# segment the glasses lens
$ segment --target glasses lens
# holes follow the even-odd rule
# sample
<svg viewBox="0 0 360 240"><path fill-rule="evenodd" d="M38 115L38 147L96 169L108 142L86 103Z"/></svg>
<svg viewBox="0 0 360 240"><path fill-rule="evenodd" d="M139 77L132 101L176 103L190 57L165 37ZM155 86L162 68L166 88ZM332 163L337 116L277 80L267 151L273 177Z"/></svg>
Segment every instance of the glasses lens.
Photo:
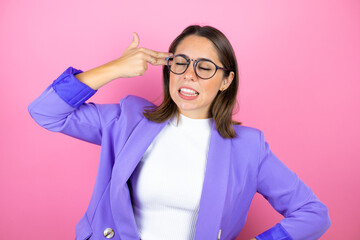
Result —
<svg viewBox="0 0 360 240"><path fill-rule="evenodd" d="M188 63L185 57L181 56L174 56L169 62L169 66L171 71L176 74L182 74L186 70Z"/></svg>
<svg viewBox="0 0 360 240"><path fill-rule="evenodd" d="M214 75L216 71L216 67L215 64L209 61L205 60L199 60L196 67L196 72L200 78L204 78L205 79L210 78Z"/></svg>

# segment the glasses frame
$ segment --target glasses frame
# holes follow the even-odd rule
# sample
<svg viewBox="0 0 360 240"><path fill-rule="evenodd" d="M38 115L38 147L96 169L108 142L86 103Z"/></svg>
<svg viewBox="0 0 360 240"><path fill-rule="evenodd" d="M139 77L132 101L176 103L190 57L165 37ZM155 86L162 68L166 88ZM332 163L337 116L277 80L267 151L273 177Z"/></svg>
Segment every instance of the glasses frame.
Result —
<svg viewBox="0 0 360 240"><path fill-rule="evenodd" d="M177 75L179 75L184 74L187 70L189 66L191 61L195 62L194 63L194 71L197 77L198 77L205 80L212 78L216 73L218 69L225 71L230 71L230 70L219 66L209 59L204 58L196 59L198 60L188 58L186 55L182 54L179 54L165 58L167 63L168 70ZM215 71L212 76L208 77L209 78L204 78L198 75L196 68L199 61L206 61L210 62L214 64L216 68ZM184 71L180 73L176 73L171 70L171 67L169 63L170 59L172 59L176 57L182 57L186 60L187 64L187 65Z"/></svg>

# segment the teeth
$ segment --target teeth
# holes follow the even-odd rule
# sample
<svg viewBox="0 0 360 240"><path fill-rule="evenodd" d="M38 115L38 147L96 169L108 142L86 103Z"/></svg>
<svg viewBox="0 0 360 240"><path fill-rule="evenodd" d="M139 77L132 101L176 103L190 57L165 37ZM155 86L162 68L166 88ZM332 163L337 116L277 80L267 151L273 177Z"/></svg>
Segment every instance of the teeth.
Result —
<svg viewBox="0 0 360 240"><path fill-rule="evenodd" d="M199 94L199 93L193 90L185 88L181 88L180 91L183 95L188 96L195 96Z"/></svg>

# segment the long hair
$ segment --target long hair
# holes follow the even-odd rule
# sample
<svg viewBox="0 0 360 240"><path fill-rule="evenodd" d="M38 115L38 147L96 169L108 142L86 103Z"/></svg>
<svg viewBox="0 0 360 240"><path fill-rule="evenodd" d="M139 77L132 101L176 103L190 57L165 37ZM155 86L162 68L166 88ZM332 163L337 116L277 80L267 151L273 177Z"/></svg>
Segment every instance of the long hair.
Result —
<svg viewBox="0 0 360 240"><path fill-rule="evenodd" d="M223 91L219 91L211 104L208 115L214 119L216 128L220 135L225 138L236 138L236 133L233 128L233 124L240 126L241 122L232 121L232 116L235 105L239 82L239 78L237 62L232 46L224 34L215 28L210 26L190 25L178 36L174 39L169 48L169 52L174 53L180 42L186 37L192 35L204 37L211 41L217 51L220 62L228 71L223 71L223 78L228 77L231 71L234 72L234 79L228 88ZM175 114L179 117L179 114L177 106L170 96L169 85L169 79L170 75L168 67L163 65L163 93L164 97L162 103L158 106L156 106L145 108L143 114L148 120L159 123L167 120Z"/></svg>

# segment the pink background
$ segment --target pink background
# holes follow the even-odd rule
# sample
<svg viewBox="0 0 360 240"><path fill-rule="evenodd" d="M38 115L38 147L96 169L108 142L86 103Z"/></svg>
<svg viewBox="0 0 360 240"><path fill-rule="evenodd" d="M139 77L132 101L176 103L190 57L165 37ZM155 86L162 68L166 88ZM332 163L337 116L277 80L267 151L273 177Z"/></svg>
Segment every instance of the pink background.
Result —
<svg viewBox="0 0 360 240"><path fill-rule="evenodd" d="M19 0L0 2L0 80L1 115L0 160L0 239L73 239L76 224L85 211L90 199L96 175L100 147L40 128L28 115L27 106L70 65L85 71L119 57L131 41L133 30L139 33L141 46L165 52L172 40L189 24L214 25L227 35L237 54L241 75L239 98L240 109L235 118L247 125L263 130L273 152L305 181L329 208L332 225L322 239L360 239L359 177L360 113L360 2L355 0L305 1L134 1L72 1ZM127 94L135 94L158 102L161 94L161 68L151 66L144 77L117 80L102 88L90 101L101 103L116 102ZM248 239L275 225L281 218L261 196L257 194L251 207L247 222L238 239Z"/></svg>

